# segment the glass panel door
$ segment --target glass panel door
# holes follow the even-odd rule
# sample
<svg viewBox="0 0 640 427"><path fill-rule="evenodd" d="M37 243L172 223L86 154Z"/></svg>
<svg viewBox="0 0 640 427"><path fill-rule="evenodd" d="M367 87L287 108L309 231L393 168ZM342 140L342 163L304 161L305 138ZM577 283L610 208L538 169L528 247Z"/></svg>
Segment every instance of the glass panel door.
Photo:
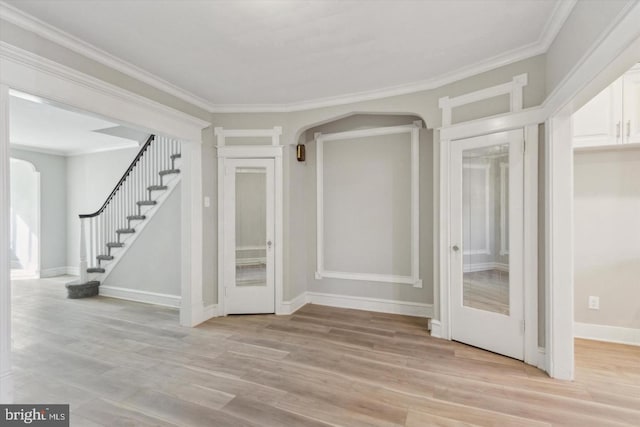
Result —
<svg viewBox="0 0 640 427"><path fill-rule="evenodd" d="M523 130L517 130L451 142L451 224L450 233L451 255L451 333L453 339L522 360L524 356L523 319L524 310L523 265L523 157L524 151Z"/></svg>
<svg viewBox="0 0 640 427"><path fill-rule="evenodd" d="M225 159L225 170L223 187L224 263L224 314L274 313L275 309L274 242L275 193L274 159Z"/></svg>

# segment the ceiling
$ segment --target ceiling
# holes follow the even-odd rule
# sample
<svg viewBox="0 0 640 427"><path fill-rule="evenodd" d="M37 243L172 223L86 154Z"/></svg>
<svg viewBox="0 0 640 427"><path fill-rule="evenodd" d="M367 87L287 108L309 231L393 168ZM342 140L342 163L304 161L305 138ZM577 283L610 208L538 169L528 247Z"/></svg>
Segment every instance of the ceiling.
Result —
<svg viewBox="0 0 640 427"><path fill-rule="evenodd" d="M209 109L219 106L288 105L375 93L382 90L411 90L455 77L459 78L540 53L546 50L574 4L574 0L455 0L303 1L293 0L195 1L191 0L83 1L8 0L9 4L71 35L85 52L95 46L104 62L121 69L126 68L144 80Z"/></svg>
<svg viewBox="0 0 640 427"><path fill-rule="evenodd" d="M33 100L10 96L10 142L14 147L62 155L73 155L140 146L136 139L144 138L145 134L96 117L68 110ZM114 136L107 133L121 135L125 137Z"/></svg>

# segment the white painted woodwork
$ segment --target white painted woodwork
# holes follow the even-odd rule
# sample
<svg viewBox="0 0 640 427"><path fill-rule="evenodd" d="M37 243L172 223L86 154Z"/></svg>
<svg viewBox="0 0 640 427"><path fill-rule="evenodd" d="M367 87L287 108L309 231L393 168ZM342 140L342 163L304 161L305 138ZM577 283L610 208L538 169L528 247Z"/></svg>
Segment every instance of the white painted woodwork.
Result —
<svg viewBox="0 0 640 427"><path fill-rule="evenodd" d="M274 205L273 258L275 309L275 314L287 314L283 304L283 268L283 248L284 244L283 235L284 226L283 221L283 176L282 147L280 143L281 127L277 126L271 129L227 129L218 126L213 130L217 141L218 177L218 277L217 294L218 298L217 315L228 315L226 304L225 288L230 272L225 269L227 257L227 236L236 231L228 228L226 224L227 209L225 205L228 189L225 185L225 173L227 169L227 163L240 159L248 160L257 159L272 159L274 163ZM235 137L270 137L272 145L227 145L227 139ZM236 248L234 248L231 254L235 258ZM235 277L235 268L232 273Z"/></svg>
<svg viewBox="0 0 640 427"><path fill-rule="evenodd" d="M224 315L231 314L244 314L275 313L275 246L283 243L275 240L275 158L269 159L225 159L224 172L224 197L223 201L224 241L224 265L220 266L224 273ZM238 173L247 168L264 170L265 189L255 191L265 191L265 215L263 219L266 225L263 236L267 244L265 255L265 268L264 283L260 280L254 284L242 285L238 284L238 248L237 244L240 238L239 228L237 222L239 217L237 209L238 205Z"/></svg>
<svg viewBox="0 0 640 427"><path fill-rule="evenodd" d="M573 137L573 144L575 148L594 147L605 147L620 144L640 143L640 66L635 66L594 97L580 109L572 115Z"/></svg>
<svg viewBox="0 0 640 427"><path fill-rule="evenodd" d="M10 164L9 139L9 86L0 83L0 242L3 242L0 246L0 403L13 403L13 381L11 363L11 295L9 242L10 236L10 176L9 172Z"/></svg>
<svg viewBox="0 0 640 427"><path fill-rule="evenodd" d="M331 278L386 283L408 284L418 288L422 287L419 269L419 132L422 122L417 120L414 124L409 125L373 128L325 134L319 133L315 135L316 153L316 267L315 279L319 280L323 278ZM325 266L324 174L324 158L323 151L324 143L328 141L339 141L347 143L350 139L402 134L408 133L410 137L411 179L410 233L411 237L410 248L410 275L385 274L351 271L337 271L327 270ZM366 179L364 176L358 179Z"/></svg>
<svg viewBox="0 0 640 427"><path fill-rule="evenodd" d="M635 66L623 76L623 85L624 89L623 98L623 122L622 131L625 143L629 144L636 143L640 143L640 66Z"/></svg>
<svg viewBox="0 0 640 427"><path fill-rule="evenodd" d="M523 107L523 88L528 84L528 78L527 74L522 74L513 77L511 82L506 83L482 89L454 97L445 96L439 99L439 107L442 111L442 126L445 127L452 125L452 114L454 108L481 101L504 95L509 95L509 112L513 113L521 111Z"/></svg>
<svg viewBox="0 0 640 427"><path fill-rule="evenodd" d="M451 228L449 240L452 253L451 258L451 338L460 341L524 361L524 291L523 258L524 249L523 234L524 142L523 129L455 141L451 149L450 187L451 195ZM509 267L509 314L504 314L470 307L463 305L464 281L464 255L453 247L463 248L463 155L466 150L502 145L509 144L509 240L510 246Z"/></svg>

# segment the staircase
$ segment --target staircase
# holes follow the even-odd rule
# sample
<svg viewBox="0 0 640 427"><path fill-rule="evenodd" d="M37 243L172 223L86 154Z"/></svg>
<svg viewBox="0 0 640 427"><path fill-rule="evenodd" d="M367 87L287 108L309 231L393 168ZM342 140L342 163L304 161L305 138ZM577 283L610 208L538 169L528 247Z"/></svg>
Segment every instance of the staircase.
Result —
<svg viewBox="0 0 640 427"><path fill-rule="evenodd" d="M158 208L165 196L178 183L180 171L178 167L181 156L181 146L178 140L151 135L141 149L111 193L107 197L100 209L93 213L80 215L80 280L66 285L69 298L81 298L97 295L100 284L126 252L136 235Z"/></svg>

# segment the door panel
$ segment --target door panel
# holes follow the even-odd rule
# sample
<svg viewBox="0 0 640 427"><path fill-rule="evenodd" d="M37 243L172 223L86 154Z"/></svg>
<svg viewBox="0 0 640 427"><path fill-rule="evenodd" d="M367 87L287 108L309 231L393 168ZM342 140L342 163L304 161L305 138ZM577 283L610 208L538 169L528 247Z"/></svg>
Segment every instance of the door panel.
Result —
<svg viewBox="0 0 640 427"><path fill-rule="evenodd" d="M225 314L271 313L275 310L274 265L273 237L274 233L274 161L270 159L228 159L225 163L226 170L224 186L225 190L224 206L225 246L224 262L225 274Z"/></svg>
<svg viewBox="0 0 640 427"><path fill-rule="evenodd" d="M522 325L524 308L522 267L523 245L523 132L519 130L495 134L453 142L451 153L451 210L452 214L451 245L452 254L451 291L452 338L456 340L523 360L524 345Z"/></svg>

